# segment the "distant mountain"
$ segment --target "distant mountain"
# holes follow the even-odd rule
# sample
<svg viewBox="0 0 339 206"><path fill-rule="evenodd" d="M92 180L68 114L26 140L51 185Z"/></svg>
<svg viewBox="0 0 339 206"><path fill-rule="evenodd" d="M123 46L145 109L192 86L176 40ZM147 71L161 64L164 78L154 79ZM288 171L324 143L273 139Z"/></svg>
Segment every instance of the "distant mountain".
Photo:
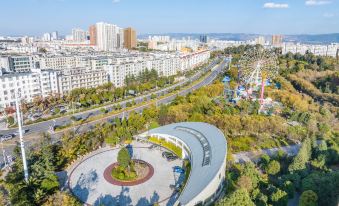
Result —
<svg viewBox="0 0 339 206"><path fill-rule="evenodd" d="M171 37L172 38L176 38L178 39L190 37L192 39L199 39L200 35L206 35L209 37L214 39L225 40L244 41L251 40L259 36L264 36L267 40L271 40L272 35L249 34L241 33L209 33L205 34L195 33L166 33L162 34L146 34L138 35L138 38L144 39L148 38L149 35L167 35ZM297 42L311 44L322 44L339 43L339 33L336 33L332 34L321 34L311 35L307 34L295 35L283 35L284 39L284 41L289 42Z"/></svg>

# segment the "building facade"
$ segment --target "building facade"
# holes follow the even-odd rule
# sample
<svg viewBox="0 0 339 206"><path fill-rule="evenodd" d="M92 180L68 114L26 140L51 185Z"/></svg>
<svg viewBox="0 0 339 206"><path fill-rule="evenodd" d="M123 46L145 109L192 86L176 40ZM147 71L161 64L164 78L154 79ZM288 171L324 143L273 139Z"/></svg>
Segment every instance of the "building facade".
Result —
<svg viewBox="0 0 339 206"><path fill-rule="evenodd" d="M82 42L87 40L87 32L81 29L77 28L73 29L72 30L72 40L75 42Z"/></svg>
<svg viewBox="0 0 339 206"><path fill-rule="evenodd" d="M70 69L64 70L62 74L58 76L58 84L59 88L58 93L62 95L64 95L68 93L72 90L78 88L94 88L106 83L108 83L108 75L106 71L104 70L92 70L85 68L74 68Z"/></svg>
<svg viewBox="0 0 339 206"><path fill-rule="evenodd" d="M125 78L132 75L137 77L139 74L147 69L150 70L155 69L160 76L170 76L175 75L179 72L184 72L192 69L207 62L210 57L210 51L200 51L187 55L165 54L152 56L142 59L129 61L115 62L111 64L105 65L104 67L108 74L109 80L113 85L117 87L121 87L125 85Z"/></svg>
<svg viewBox="0 0 339 206"><path fill-rule="evenodd" d="M272 45L274 46L278 46L282 44L283 40L283 36L281 35L273 35L272 38Z"/></svg>
<svg viewBox="0 0 339 206"><path fill-rule="evenodd" d="M97 45L97 32L96 25L91 25L89 28L90 44L93 45Z"/></svg>
<svg viewBox="0 0 339 206"><path fill-rule="evenodd" d="M136 31L132 28L129 27L124 30L124 47L130 50L130 49L138 47L137 46L137 38Z"/></svg>
<svg viewBox="0 0 339 206"><path fill-rule="evenodd" d="M103 51L114 51L118 49L123 47L123 39L124 41L123 33L123 29L115 25L102 22L100 22L96 24L96 43L98 50Z"/></svg>
<svg viewBox="0 0 339 206"><path fill-rule="evenodd" d="M0 57L0 68L4 68L6 72L28 72L32 69L36 68L34 57L35 56L4 56Z"/></svg>
<svg viewBox="0 0 339 206"><path fill-rule="evenodd" d="M14 106L15 102L15 95L17 91L20 98L27 102L31 102L36 97L46 97L51 94L58 93L57 78L57 72L49 70L45 71L32 69L34 70L32 72L22 73L18 73L0 74L0 106L4 108Z"/></svg>

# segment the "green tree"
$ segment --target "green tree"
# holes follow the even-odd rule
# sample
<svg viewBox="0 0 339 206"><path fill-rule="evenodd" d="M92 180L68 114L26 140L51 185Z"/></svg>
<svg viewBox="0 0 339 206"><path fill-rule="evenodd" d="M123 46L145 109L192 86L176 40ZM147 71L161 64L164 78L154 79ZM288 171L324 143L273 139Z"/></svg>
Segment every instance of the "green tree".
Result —
<svg viewBox="0 0 339 206"><path fill-rule="evenodd" d="M328 173L318 172L314 172L312 173L302 180L302 191L312 190L316 193L318 197L318 201L319 205L324 206L333 206L337 205L337 195L339 192L339 171L336 171Z"/></svg>
<svg viewBox="0 0 339 206"><path fill-rule="evenodd" d="M305 140L301 146L301 147L298 153L293 159L292 163L289 165L288 170L293 173L294 172L305 170L308 162L311 156L311 139L309 138Z"/></svg>
<svg viewBox="0 0 339 206"><path fill-rule="evenodd" d="M318 197L316 193L311 190L306 190L308 191L304 191L300 197L299 202L299 206L315 206L319 205L317 203Z"/></svg>
<svg viewBox="0 0 339 206"><path fill-rule="evenodd" d="M289 198L293 198L295 193L295 187L293 183L290 181L288 180L284 182L283 185L283 189L286 193L287 192Z"/></svg>
<svg viewBox="0 0 339 206"><path fill-rule="evenodd" d="M274 160L272 162L271 160L267 166L266 171L266 172L271 175L275 175L280 172L280 163L278 161Z"/></svg>
<svg viewBox="0 0 339 206"><path fill-rule="evenodd" d="M277 191L273 193L272 194L270 197L273 204L273 205L278 206L286 206L288 201L288 196L286 192L279 189L277 189Z"/></svg>
<svg viewBox="0 0 339 206"><path fill-rule="evenodd" d="M124 168L127 168L129 166L131 159L130 155L128 150L125 147L119 150L118 155L117 160L120 166Z"/></svg>
<svg viewBox="0 0 339 206"><path fill-rule="evenodd" d="M217 206L255 206L255 205L252 201L247 191L243 189L238 189L222 200L218 203L217 202Z"/></svg>

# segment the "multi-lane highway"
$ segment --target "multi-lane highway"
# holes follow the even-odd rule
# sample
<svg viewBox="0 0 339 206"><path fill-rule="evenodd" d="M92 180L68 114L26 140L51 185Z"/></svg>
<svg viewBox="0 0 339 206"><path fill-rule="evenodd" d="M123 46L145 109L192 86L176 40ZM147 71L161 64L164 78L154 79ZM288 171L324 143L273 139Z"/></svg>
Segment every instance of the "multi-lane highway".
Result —
<svg viewBox="0 0 339 206"><path fill-rule="evenodd" d="M73 127L69 127L68 129L73 129L79 132L83 132L91 128L96 124L104 121L108 121L118 117L122 118L123 117L128 118L128 114L131 112L142 112L146 108L151 106L155 101L151 101L151 95L154 94L157 96L157 105L165 104L169 103L174 100L178 95L182 96L187 94L203 86L210 84L226 66L228 63L228 59L224 59L222 62L217 65L217 61L213 61L212 63L196 74L182 82L176 84L172 86L150 93L146 95L140 96L104 107L104 108L111 112L115 106L119 104L123 109L122 111L108 116ZM46 121L24 126L23 129L29 131L24 135L35 136L31 134L36 134L49 131L51 125L68 125L72 123L71 119L72 115L66 116ZM193 82L199 79L202 75L211 70L213 71L201 81L191 86L181 90L173 94L162 97L161 96L168 94L174 87L181 86L188 82ZM101 114L100 107L96 109L90 110L83 112L73 115L78 118L84 119ZM18 136L8 143L5 142L4 145L7 153L11 151L15 145L13 142L18 140ZM133 101L137 104L143 103L142 105L130 108L126 108L126 104ZM63 131L59 132L52 133L52 137L55 141L59 138ZM17 129L9 129L11 130L0 131L0 134L9 134L17 131ZM32 144L35 139L26 139L24 144L28 145ZM0 155L0 159L2 158Z"/></svg>

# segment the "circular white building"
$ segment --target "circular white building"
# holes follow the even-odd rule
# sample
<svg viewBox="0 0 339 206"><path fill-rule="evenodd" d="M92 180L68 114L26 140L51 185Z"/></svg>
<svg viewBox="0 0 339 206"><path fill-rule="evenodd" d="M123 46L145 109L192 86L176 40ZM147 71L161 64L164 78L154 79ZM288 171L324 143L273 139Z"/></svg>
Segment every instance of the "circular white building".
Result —
<svg viewBox="0 0 339 206"><path fill-rule="evenodd" d="M181 148L183 159L188 159L191 164L191 170L186 183L175 205L189 206L200 205L207 205L213 202L220 194L222 190L225 177L227 146L226 138L220 130L214 126L206 123L198 122L184 122L180 123L176 123L160 127L149 131L139 136L146 138L156 138L160 141L169 142Z"/></svg>

